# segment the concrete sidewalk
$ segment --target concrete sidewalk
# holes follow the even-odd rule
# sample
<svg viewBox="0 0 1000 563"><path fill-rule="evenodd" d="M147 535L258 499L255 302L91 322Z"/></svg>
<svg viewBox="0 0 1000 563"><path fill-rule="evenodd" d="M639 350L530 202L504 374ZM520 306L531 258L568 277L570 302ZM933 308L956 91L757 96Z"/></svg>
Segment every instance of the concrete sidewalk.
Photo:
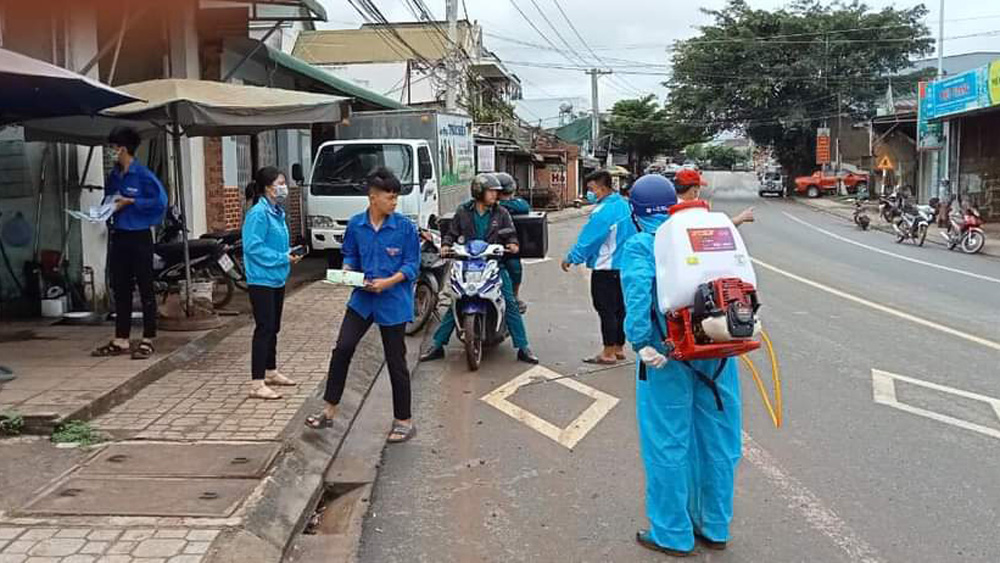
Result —
<svg viewBox="0 0 1000 563"><path fill-rule="evenodd" d="M332 344L345 308L348 290L316 282L287 298L279 347L279 368L301 385L284 389L285 399L271 402L248 399L250 326L242 326L223 338L214 349L175 369L93 422L97 428L120 441L98 447L70 461L72 467L54 478L43 471L36 480L24 456L12 456L20 465L7 467L5 448L24 447L18 440L0 440L0 474L19 474L20 498L0 505L14 507L0 514L0 563L74 563L150 561L185 563L225 561L256 562L277 561L303 527L324 490L324 474L338 451L384 362L377 331L371 331L358 347L339 417L331 429L315 432L301 424L306 414L321 407L316 393L326 376ZM233 457L232 447L252 452ZM40 441L29 446L40 449L53 447ZM2 498L16 491L0 491Z"/></svg>
<svg viewBox="0 0 1000 563"><path fill-rule="evenodd" d="M853 222L854 204L831 198L796 198L795 201L806 206ZM985 224L984 229L988 239L980 254L994 258L1000 258L1000 224ZM893 233L892 227L879 218L877 205L869 203L867 208L871 221L871 228L882 232ZM941 229L933 225L928 233L927 242L942 246L946 245L940 233Z"/></svg>

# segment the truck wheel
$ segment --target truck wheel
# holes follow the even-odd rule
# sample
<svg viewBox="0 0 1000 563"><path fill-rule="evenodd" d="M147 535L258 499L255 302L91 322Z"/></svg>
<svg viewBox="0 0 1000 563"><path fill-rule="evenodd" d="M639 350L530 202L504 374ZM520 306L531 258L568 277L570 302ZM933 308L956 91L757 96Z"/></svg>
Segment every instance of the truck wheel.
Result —
<svg viewBox="0 0 1000 563"><path fill-rule="evenodd" d="M474 314L468 314L463 320L463 328L465 337L464 341L467 361L468 366L471 371L477 371L481 364L483 349L483 335L481 330L482 320L482 316Z"/></svg>
<svg viewBox="0 0 1000 563"><path fill-rule="evenodd" d="M814 199L819 197L821 193L819 187L814 185L810 185L807 189L807 197Z"/></svg>

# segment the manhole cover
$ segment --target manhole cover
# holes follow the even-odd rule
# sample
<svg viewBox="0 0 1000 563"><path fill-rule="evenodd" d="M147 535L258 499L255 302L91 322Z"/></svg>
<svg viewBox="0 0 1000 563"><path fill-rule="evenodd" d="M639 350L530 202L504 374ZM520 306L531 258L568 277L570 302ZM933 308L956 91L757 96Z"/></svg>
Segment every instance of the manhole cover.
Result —
<svg viewBox="0 0 1000 563"><path fill-rule="evenodd" d="M116 515L125 516L228 517L255 488L259 481L242 479L134 479L119 478L72 478L28 505L20 512L30 515L84 515L91 516Z"/></svg>
<svg viewBox="0 0 1000 563"><path fill-rule="evenodd" d="M136 443L132 444L115 444L108 447L85 464L77 475L84 476L99 476L108 475L142 477L225 478L261 478L281 448L279 444L174 444Z"/></svg>

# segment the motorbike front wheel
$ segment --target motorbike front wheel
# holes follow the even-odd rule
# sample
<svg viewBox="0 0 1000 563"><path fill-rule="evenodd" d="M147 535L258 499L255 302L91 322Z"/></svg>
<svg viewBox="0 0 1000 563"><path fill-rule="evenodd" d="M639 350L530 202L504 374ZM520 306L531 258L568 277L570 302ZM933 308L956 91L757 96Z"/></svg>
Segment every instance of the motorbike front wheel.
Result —
<svg viewBox="0 0 1000 563"><path fill-rule="evenodd" d="M437 306L437 297L434 293L430 285L425 282L419 281L415 284L414 291L414 316L413 321L407 323L405 331L407 335L412 335L418 333L426 324Z"/></svg>
<svg viewBox="0 0 1000 563"><path fill-rule="evenodd" d="M926 239L927 234L928 230L928 225L923 224L918 227L917 242L918 246L923 246Z"/></svg>
<svg viewBox="0 0 1000 563"><path fill-rule="evenodd" d="M986 240L983 232L976 230L969 230L964 235L961 242L962 251L967 254L975 254L980 252L984 247Z"/></svg>
<svg viewBox="0 0 1000 563"><path fill-rule="evenodd" d="M480 315L470 314L464 317L463 322L464 342L468 367L472 371L477 371L481 364L483 349L483 343L482 318Z"/></svg>

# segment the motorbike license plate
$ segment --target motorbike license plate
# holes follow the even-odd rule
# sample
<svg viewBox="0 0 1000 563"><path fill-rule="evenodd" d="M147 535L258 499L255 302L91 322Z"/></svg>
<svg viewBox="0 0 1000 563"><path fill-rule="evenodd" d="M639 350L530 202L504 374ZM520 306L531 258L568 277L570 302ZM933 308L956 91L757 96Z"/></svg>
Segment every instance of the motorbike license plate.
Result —
<svg viewBox="0 0 1000 563"><path fill-rule="evenodd" d="M230 272L234 269L235 265L229 256L224 253L218 260L219 265L226 273Z"/></svg>

